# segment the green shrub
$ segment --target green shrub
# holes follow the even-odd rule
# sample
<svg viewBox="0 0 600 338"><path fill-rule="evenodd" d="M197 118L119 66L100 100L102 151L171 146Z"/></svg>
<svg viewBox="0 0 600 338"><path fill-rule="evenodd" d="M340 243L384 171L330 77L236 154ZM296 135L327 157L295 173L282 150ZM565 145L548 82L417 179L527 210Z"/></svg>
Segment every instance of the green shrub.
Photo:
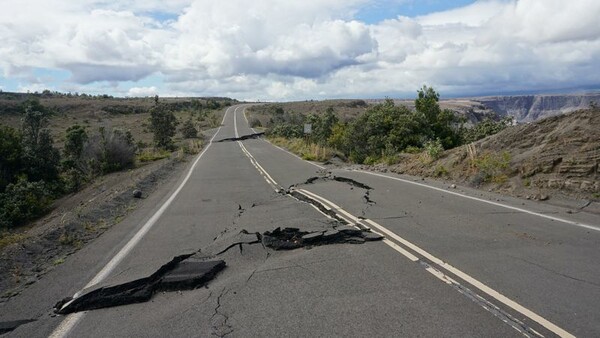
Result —
<svg viewBox="0 0 600 338"><path fill-rule="evenodd" d="M435 169L434 174L434 176L439 177L444 177L449 175L449 173L447 169L442 165L438 165Z"/></svg>
<svg viewBox="0 0 600 338"><path fill-rule="evenodd" d="M262 127L262 124L259 119L255 118L251 118L249 122L250 127L253 128Z"/></svg>
<svg viewBox="0 0 600 338"><path fill-rule="evenodd" d="M430 140L426 142L424 146L425 150L425 152L431 161L437 160L441 155L443 153L444 149L440 140L441 139L437 139L435 140Z"/></svg>
<svg viewBox="0 0 600 338"><path fill-rule="evenodd" d="M267 135L271 137L282 137L290 139L291 138L303 138L303 127L300 125L296 125L289 123L282 123L275 125L267 131Z"/></svg>
<svg viewBox="0 0 600 338"><path fill-rule="evenodd" d="M20 133L16 130L7 126L0 126L0 193L9 183L13 182L18 173L22 170L21 166L22 162L22 139Z"/></svg>
<svg viewBox="0 0 600 338"><path fill-rule="evenodd" d="M411 146L409 146L404 149L405 154L406 153L411 154L416 154L420 153L423 149L419 147Z"/></svg>
<svg viewBox="0 0 600 338"><path fill-rule="evenodd" d="M509 152L505 151L501 153L491 153L489 152L477 157L473 160L473 164L479 171L484 182L504 183L507 178L506 174L504 173L510 166L511 157Z"/></svg>
<svg viewBox="0 0 600 338"><path fill-rule="evenodd" d="M490 119L486 119L483 121L470 128L465 128L463 131L463 142L467 144L497 133L503 130L510 125L512 119L511 117L507 117L499 121L495 121Z"/></svg>
<svg viewBox="0 0 600 338"><path fill-rule="evenodd" d="M135 145L130 133L124 132L118 129L112 129L110 132L101 126L97 134L91 136L84 149L82 156L82 171L90 176L104 174L129 168L134 165L135 157Z"/></svg>
<svg viewBox="0 0 600 338"><path fill-rule="evenodd" d="M36 218L42 215L46 212L52 201L52 195L46 184L42 181L34 182L29 182L24 180L20 180L15 183L8 185L5 192L0 195L0 227L14 227Z"/></svg>
<svg viewBox="0 0 600 338"><path fill-rule="evenodd" d="M184 138L196 138L198 134L198 132L194 125L190 117L183 125L181 129L181 132Z"/></svg>
<svg viewBox="0 0 600 338"><path fill-rule="evenodd" d="M156 106L151 109L150 128L154 135L154 142L157 147L165 149L173 149L173 144L172 137L175 135L178 122L172 111L168 110L164 105L160 104L159 105L156 99Z"/></svg>

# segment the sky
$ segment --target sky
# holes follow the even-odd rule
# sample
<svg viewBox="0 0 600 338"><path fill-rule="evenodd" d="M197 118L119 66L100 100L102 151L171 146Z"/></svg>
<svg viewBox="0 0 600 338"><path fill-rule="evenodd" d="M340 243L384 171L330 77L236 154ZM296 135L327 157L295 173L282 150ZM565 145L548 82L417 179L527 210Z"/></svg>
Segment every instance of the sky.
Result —
<svg viewBox="0 0 600 338"><path fill-rule="evenodd" d="M568 92L600 89L600 0L381 0L121 0L0 0L0 90L21 92L52 91L122 96L225 96L243 100L280 101L338 98L412 98L423 85L432 86L444 97L529 93Z"/></svg>

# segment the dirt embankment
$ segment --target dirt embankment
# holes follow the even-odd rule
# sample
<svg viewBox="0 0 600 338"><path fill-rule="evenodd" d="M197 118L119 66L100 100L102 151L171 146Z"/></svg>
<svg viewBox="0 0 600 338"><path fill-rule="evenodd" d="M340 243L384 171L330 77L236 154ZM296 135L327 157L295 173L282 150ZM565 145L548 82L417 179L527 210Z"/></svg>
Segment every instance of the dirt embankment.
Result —
<svg viewBox="0 0 600 338"><path fill-rule="evenodd" d="M425 154L402 155L399 163L391 166L380 165L371 168L377 170L387 170L398 173L446 179L517 196L544 199L562 195L577 199L600 200L600 109L595 108L547 118L530 124L523 124L508 128L497 134L473 143L444 152L439 159L431 161Z"/></svg>

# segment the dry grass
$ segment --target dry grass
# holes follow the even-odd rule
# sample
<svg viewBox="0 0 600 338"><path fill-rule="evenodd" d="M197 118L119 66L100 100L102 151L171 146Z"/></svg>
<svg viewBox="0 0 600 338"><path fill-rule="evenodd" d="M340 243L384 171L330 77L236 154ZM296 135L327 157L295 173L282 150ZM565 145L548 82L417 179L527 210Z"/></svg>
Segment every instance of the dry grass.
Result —
<svg viewBox="0 0 600 338"><path fill-rule="evenodd" d="M26 239L28 237L26 233L22 233L3 231L4 232L0 232L0 249L1 249L12 244L19 243Z"/></svg>
<svg viewBox="0 0 600 338"><path fill-rule="evenodd" d="M288 139L280 137L273 137L268 140L276 145L284 148L306 160L313 161L317 161L324 162L332 158L336 153L334 149L316 144L307 143L305 140L297 138L293 139Z"/></svg>
<svg viewBox="0 0 600 338"><path fill-rule="evenodd" d="M167 150L151 148L148 148L143 150L136 156L136 160L141 163L150 162L170 157L171 153L171 152Z"/></svg>

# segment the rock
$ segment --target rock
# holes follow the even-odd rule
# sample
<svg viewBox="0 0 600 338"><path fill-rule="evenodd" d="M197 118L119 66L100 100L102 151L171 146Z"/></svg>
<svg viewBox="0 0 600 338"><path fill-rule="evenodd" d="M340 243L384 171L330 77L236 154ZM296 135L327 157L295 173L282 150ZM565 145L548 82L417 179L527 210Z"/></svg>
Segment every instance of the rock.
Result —
<svg viewBox="0 0 600 338"><path fill-rule="evenodd" d="M454 184L453 183L450 187L453 189L456 189L456 185Z"/></svg>
<svg viewBox="0 0 600 338"><path fill-rule="evenodd" d="M142 196L142 191L137 189L136 188L133 192L133 197L136 198L141 198Z"/></svg>
<svg viewBox="0 0 600 338"><path fill-rule="evenodd" d="M549 199L549 196L545 194L541 194L539 197L540 202L541 201L545 201Z"/></svg>

